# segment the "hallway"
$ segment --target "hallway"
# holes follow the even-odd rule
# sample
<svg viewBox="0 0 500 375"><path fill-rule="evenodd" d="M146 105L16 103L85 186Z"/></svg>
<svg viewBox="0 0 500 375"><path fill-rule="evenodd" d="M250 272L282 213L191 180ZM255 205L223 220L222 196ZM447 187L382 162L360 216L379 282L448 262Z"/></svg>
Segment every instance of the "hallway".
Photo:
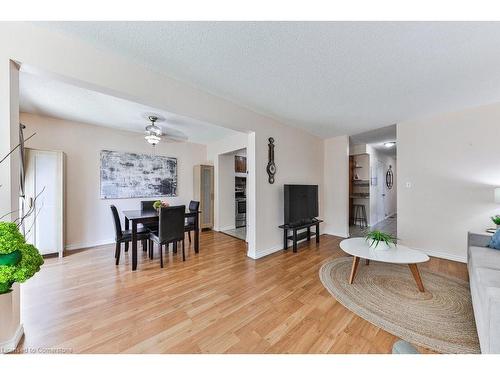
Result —
<svg viewBox="0 0 500 375"><path fill-rule="evenodd" d="M350 225L349 229L350 237L363 237L366 232L372 230L379 230L384 232L389 233L395 237L397 237L397 214L390 216L384 220L371 227L362 228L357 225Z"/></svg>

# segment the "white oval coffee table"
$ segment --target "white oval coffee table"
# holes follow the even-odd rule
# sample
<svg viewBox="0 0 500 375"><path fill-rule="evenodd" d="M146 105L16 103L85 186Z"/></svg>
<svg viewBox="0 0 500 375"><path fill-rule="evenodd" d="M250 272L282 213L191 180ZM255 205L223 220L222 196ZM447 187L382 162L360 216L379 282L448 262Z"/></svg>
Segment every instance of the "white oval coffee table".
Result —
<svg viewBox="0 0 500 375"><path fill-rule="evenodd" d="M340 246L343 251L354 256L349 282L351 284L353 283L359 263L360 258L366 259L367 266L370 260L388 263L403 264L408 264L420 292L424 292L425 290L418 270L417 263L427 262L429 258L425 253L402 245L395 245L388 248L379 248L386 245L381 243L378 248L374 248L370 247L368 242L363 238L351 238L341 241Z"/></svg>

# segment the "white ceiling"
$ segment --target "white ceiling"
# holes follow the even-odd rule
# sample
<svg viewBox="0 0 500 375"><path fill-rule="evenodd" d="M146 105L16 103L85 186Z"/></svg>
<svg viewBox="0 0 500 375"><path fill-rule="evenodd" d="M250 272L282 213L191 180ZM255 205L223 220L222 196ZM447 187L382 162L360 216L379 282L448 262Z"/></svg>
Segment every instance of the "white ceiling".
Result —
<svg viewBox="0 0 500 375"><path fill-rule="evenodd" d="M500 23L495 22L199 22L44 22L38 24L48 28L80 37L101 48L113 51L156 70L274 117L323 137L345 134L349 135L430 114L456 110L500 100Z"/></svg>
<svg viewBox="0 0 500 375"><path fill-rule="evenodd" d="M235 131L184 117L119 98L79 87L46 77L27 73L21 70L20 77L20 111L79 122L137 132L144 132L145 126L149 125L148 115L156 115L161 119L156 124L161 127L164 134L172 140L206 144L224 137L237 134Z"/></svg>

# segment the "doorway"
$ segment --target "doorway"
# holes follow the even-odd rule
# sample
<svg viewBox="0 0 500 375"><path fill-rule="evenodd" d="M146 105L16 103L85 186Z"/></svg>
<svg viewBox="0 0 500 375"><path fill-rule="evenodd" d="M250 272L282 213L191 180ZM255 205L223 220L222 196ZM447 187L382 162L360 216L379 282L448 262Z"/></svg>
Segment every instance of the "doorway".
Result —
<svg viewBox="0 0 500 375"><path fill-rule="evenodd" d="M349 180L349 237L361 237L371 230L380 230L397 236L397 187L396 180L397 150L397 141L396 124L386 127L355 135L350 137L349 166L350 173Z"/></svg>
<svg viewBox="0 0 500 375"><path fill-rule="evenodd" d="M244 148L218 155L217 173L218 191L217 197L218 215L218 230L223 233L247 242L247 179L248 173L246 148Z"/></svg>

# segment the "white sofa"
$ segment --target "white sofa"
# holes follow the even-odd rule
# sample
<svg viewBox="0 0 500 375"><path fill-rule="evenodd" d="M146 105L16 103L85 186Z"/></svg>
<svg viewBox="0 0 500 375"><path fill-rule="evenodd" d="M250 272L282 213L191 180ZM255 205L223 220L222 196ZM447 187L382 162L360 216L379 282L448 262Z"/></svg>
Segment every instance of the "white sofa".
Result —
<svg viewBox="0 0 500 375"><path fill-rule="evenodd" d="M491 235L483 234L469 233L468 238L468 269L473 308L480 345L482 353L500 353L500 250L491 249L487 246L491 238Z"/></svg>

